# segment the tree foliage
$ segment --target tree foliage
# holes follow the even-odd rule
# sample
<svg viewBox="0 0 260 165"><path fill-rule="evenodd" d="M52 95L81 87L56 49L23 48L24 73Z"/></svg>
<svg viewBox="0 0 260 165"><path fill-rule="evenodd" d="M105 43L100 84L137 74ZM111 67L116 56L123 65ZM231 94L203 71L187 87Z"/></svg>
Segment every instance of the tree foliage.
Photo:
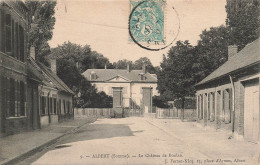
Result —
<svg viewBox="0 0 260 165"><path fill-rule="evenodd" d="M107 95L103 92L97 92L97 90L89 81L85 79L85 77L81 75L81 70L87 68L87 69L91 67L93 62L97 66L104 67L105 63L109 62L107 58L103 57L103 55L91 50L90 46L88 45L83 46L75 44L69 42L55 48L52 51L51 58L57 58L57 74L64 82L69 88L73 90L76 95L74 98L74 107L93 108L110 108L112 105L112 97ZM76 65L79 61L82 65L80 68Z"/></svg>
<svg viewBox="0 0 260 165"><path fill-rule="evenodd" d="M101 54L95 51L92 51L89 45L85 45L83 46L69 42L65 42L61 45L58 45L58 47L52 49L52 56L59 59L60 58L66 59L71 61L75 64L77 63L79 64L78 68L80 72L83 72L88 69L94 69L92 68L99 69L104 69L105 65L107 65L107 68L113 68L113 66L109 61L109 59L105 57Z"/></svg>
<svg viewBox="0 0 260 165"><path fill-rule="evenodd" d="M152 73L150 74L155 74L161 69L158 67L154 67L151 62L149 58L145 57L141 57L141 58L135 61L134 62L126 59L120 60L116 62L113 63L113 67L119 69L125 69L127 68L127 64L131 65L130 66L130 69L137 70L141 70L144 64L146 65L147 72Z"/></svg>
<svg viewBox="0 0 260 165"><path fill-rule="evenodd" d="M226 25L227 23L228 28L230 28L230 39L229 44L233 45L234 44L238 45L239 50L240 50L246 46L247 44L252 42L258 38L260 33L260 28L259 24L260 18L259 0L250 0L252 1L244 0L239 0L233 1L227 0L226 10L227 14Z"/></svg>
<svg viewBox="0 0 260 165"><path fill-rule="evenodd" d="M208 75L215 70L225 62L227 61L228 57L228 50L229 32L228 28L224 26L221 26L217 27L212 27L208 30L203 30L201 34L200 35L200 40L199 40L194 52L196 56L198 59L196 63L193 68L195 72L197 78L197 82L200 81Z"/></svg>
<svg viewBox="0 0 260 165"><path fill-rule="evenodd" d="M195 83L195 78L193 68L193 64L196 63L196 58L194 55L194 47L190 45L191 44L187 41L177 41L175 46L174 46L169 50L168 55L163 57L163 60L161 64L162 71L159 72L158 77L158 89L163 98L167 100L172 100L180 98L184 98L186 96L190 96L194 95L195 90L193 86Z"/></svg>
<svg viewBox="0 0 260 165"><path fill-rule="evenodd" d="M25 2L29 10L29 41L28 47L33 46L35 47L36 55L36 60L41 62L45 64L47 64L46 58L44 57L50 53L50 47L48 43L48 41L52 39L53 31L55 23L55 16L54 18L55 11L56 1L36 1L26 0Z"/></svg>

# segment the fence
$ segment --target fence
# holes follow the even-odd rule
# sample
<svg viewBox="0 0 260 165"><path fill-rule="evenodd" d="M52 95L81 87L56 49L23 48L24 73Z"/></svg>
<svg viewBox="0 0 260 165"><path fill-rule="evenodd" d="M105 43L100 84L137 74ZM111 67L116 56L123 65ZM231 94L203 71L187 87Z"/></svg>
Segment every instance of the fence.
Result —
<svg viewBox="0 0 260 165"><path fill-rule="evenodd" d="M108 118L114 116L114 112L112 108L74 108L74 116L75 118L88 117ZM124 109L124 115L125 117L138 116L142 116L142 111L139 109L126 109L128 108Z"/></svg>
<svg viewBox="0 0 260 165"><path fill-rule="evenodd" d="M174 119L174 118L176 119L181 118L182 114L181 109L174 108L172 109L162 108L156 107L156 118L161 119L165 119L169 118L170 119ZM189 120L196 120L196 114L197 116L196 109L184 109L184 119Z"/></svg>

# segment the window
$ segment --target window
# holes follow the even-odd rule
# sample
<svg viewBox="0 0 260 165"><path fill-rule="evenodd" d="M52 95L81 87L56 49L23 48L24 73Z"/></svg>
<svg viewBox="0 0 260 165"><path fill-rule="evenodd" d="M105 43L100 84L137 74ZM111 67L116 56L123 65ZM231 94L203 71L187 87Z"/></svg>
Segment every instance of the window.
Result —
<svg viewBox="0 0 260 165"><path fill-rule="evenodd" d="M6 13L5 22L5 41L6 47L5 51L7 52L11 52L12 50L12 38L11 40L12 34L12 25L11 27L12 22L11 15L7 14Z"/></svg>
<svg viewBox="0 0 260 165"><path fill-rule="evenodd" d="M95 80L97 77L95 72L93 71L92 71L90 76L90 80Z"/></svg>
<svg viewBox="0 0 260 165"><path fill-rule="evenodd" d="M66 113L66 104L64 99L63 101L64 113L65 115Z"/></svg>
<svg viewBox="0 0 260 165"><path fill-rule="evenodd" d="M19 28L18 23L15 23L15 44L14 51L14 55L18 60L19 58L19 30L18 26Z"/></svg>
<svg viewBox="0 0 260 165"><path fill-rule="evenodd" d="M2 36L3 40L1 47L1 51L2 51L23 62L24 62L25 56L25 40L24 42L25 36L24 29L19 23L14 20L10 14L3 14L0 16L4 18L2 23L4 23L3 28L3 30L4 36Z"/></svg>
<svg viewBox="0 0 260 165"><path fill-rule="evenodd" d="M53 100L50 96L49 100L50 98L50 114L53 114Z"/></svg>
<svg viewBox="0 0 260 165"><path fill-rule="evenodd" d="M20 46L19 44L20 51L19 53L20 55L19 61L20 59L23 63L24 61L24 30L20 25L19 27L19 34L20 40L19 42Z"/></svg>
<svg viewBox="0 0 260 165"><path fill-rule="evenodd" d="M46 105L46 97L42 96L41 99L42 99L41 104L42 102L41 106L41 110L43 111L41 111L43 116L44 114L45 116L46 111L45 113Z"/></svg>
<svg viewBox="0 0 260 165"><path fill-rule="evenodd" d="M5 97L6 99L6 105L5 103L7 117L10 117L11 116L10 111L10 80L6 78L5 79L6 93Z"/></svg>
<svg viewBox="0 0 260 165"><path fill-rule="evenodd" d="M9 98L10 102L9 104L10 109L9 114L10 112L10 116L14 117L15 115L15 83L14 79L11 78L10 81L10 100Z"/></svg>
<svg viewBox="0 0 260 165"><path fill-rule="evenodd" d="M57 102L57 101L55 97L54 99L54 114L57 114L57 106L56 108Z"/></svg>

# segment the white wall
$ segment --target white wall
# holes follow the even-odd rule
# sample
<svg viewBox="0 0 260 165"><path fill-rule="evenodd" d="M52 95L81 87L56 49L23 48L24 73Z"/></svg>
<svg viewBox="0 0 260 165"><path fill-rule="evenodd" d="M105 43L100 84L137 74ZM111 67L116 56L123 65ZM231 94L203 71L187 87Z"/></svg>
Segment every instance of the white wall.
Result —
<svg viewBox="0 0 260 165"><path fill-rule="evenodd" d="M157 88L157 83L139 83L121 82L105 82L107 83L101 82L94 82L91 84L94 84L99 92L103 91L108 95L112 96L113 95L112 91L112 87L122 87L124 88L123 92L124 104L125 107L129 107L130 99L132 96L132 100L135 101L136 104L140 106L142 97L142 90L141 92L142 87L152 87L153 89L153 96L155 95L159 95L159 94L156 88Z"/></svg>

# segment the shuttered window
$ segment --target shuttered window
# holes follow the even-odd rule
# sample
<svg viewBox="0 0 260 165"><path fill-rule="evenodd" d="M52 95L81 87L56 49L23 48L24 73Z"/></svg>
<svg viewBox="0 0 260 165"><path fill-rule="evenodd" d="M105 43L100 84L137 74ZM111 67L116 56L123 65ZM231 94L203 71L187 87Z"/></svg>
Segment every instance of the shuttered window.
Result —
<svg viewBox="0 0 260 165"><path fill-rule="evenodd" d="M25 36L24 28L15 20L11 18L13 17L9 14L5 14L5 13L1 11L1 18L0 27L1 33L0 40L1 38L0 44L1 42L0 49L3 53L4 52L21 61L24 62L25 58Z"/></svg>
<svg viewBox="0 0 260 165"><path fill-rule="evenodd" d="M57 103L56 98L54 98L54 114L57 114L57 105L56 107Z"/></svg>
<svg viewBox="0 0 260 165"><path fill-rule="evenodd" d="M20 116L25 116L25 87L23 82L21 82L20 85Z"/></svg>
<svg viewBox="0 0 260 165"><path fill-rule="evenodd" d="M46 103L46 99L43 95L41 98L41 104L42 102L41 107L41 111L42 115L45 115L45 109Z"/></svg>
<svg viewBox="0 0 260 165"><path fill-rule="evenodd" d="M12 38L11 40L12 34L12 28L11 24L12 24L11 16L12 15L6 14L5 21L5 45L6 43L5 51L11 53L12 51Z"/></svg>
<svg viewBox="0 0 260 165"><path fill-rule="evenodd" d="M14 79L11 78L10 81L10 91L9 96L10 94L10 100L9 105L10 109L9 112L10 116L13 116L11 117L15 116L15 92L16 94L15 89L15 83Z"/></svg>
<svg viewBox="0 0 260 165"><path fill-rule="evenodd" d="M19 52L20 56L20 60L23 62L24 62L24 30L20 25L19 27L19 36L20 42L19 40L20 45L19 43L20 54Z"/></svg>
<svg viewBox="0 0 260 165"><path fill-rule="evenodd" d="M14 53L16 58L19 59L19 27L18 23L15 23L15 45L14 50L15 48Z"/></svg>
<svg viewBox="0 0 260 165"><path fill-rule="evenodd" d="M5 15L3 11L0 11L0 18L1 16L0 21L0 32L1 30L0 37L0 44L1 42L0 47L0 51L5 52L5 32L4 34L5 28Z"/></svg>

